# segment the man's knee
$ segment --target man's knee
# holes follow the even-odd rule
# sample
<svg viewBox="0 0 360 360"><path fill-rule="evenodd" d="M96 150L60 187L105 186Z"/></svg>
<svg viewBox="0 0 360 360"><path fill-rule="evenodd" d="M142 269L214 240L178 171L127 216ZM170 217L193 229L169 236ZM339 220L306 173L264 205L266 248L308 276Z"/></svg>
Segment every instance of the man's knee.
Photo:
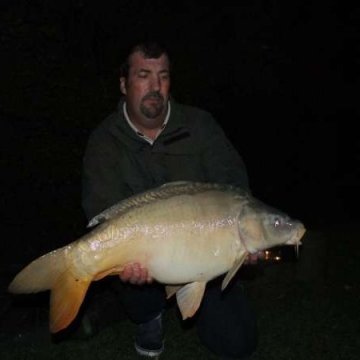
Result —
<svg viewBox="0 0 360 360"><path fill-rule="evenodd" d="M218 328L210 328L206 329L202 327L197 328L199 338L203 345L217 355L237 359L241 359L251 355L256 349L258 340L256 327L241 324L238 328L231 326L226 329L225 323L222 328L226 330L224 331Z"/></svg>
<svg viewBox="0 0 360 360"><path fill-rule="evenodd" d="M240 359L245 357L253 353L257 345L257 326L255 313L246 296L240 283L235 283L223 292L218 284L214 283L207 290L196 321L199 338L201 342L213 352L224 357L228 357Z"/></svg>

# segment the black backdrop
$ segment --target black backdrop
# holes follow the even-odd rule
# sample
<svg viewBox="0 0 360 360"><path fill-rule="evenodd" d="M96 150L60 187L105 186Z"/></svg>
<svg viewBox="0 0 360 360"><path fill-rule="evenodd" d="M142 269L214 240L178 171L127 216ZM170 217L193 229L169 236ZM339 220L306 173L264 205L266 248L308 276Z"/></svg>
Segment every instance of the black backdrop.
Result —
<svg viewBox="0 0 360 360"><path fill-rule="evenodd" d="M353 124L357 121L358 107L356 88L356 73L353 66L359 46L356 24L359 15L354 11L336 6L332 3L294 1L284 4L279 1L242 1L235 5L195 5L191 2L171 5L156 1L66 1L58 2L17 0L0 4L1 92L3 195L2 220L11 238L37 237L38 245L53 248L54 242L68 242L84 231L85 222L80 205L81 159L87 138L93 127L113 110L119 97L118 80L118 66L125 49L130 45L144 38L152 38L164 43L169 49L173 64L172 92L178 101L202 107L213 113L246 162L254 195L304 221L309 227L356 219L357 187L359 180L359 140Z"/></svg>

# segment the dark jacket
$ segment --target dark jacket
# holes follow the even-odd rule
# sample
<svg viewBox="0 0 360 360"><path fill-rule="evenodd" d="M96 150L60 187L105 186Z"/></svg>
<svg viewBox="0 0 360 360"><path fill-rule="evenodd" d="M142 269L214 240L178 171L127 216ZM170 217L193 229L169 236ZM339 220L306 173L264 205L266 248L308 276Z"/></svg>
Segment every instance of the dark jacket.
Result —
<svg viewBox="0 0 360 360"><path fill-rule="evenodd" d="M107 117L92 133L88 141L83 161L83 196L82 204L86 215L89 220L94 216L124 198L160 185L167 182L182 180L227 183L240 186L248 190L248 179L245 166L241 158L229 141L221 128L209 113L197 108L178 104L171 98L171 112L168 124L153 145L142 139L130 128L123 114L122 106L123 100L119 103L118 111Z"/></svg>

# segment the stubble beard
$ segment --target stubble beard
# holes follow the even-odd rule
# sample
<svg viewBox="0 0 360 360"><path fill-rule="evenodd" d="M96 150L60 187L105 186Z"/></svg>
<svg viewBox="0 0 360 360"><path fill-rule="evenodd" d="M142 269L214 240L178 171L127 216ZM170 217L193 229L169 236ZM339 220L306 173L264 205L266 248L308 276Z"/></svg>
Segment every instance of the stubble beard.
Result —
<svg viewBox="0 0 360 360"><path fill-rule="evenodd" d="M162 114L164 107L164 99L162 95L160 93L156 92L151 92L146 95L143 98L140 106L140 110L142 114L146 117L150 119L154 119L158 117ZM146 100L150 100L149 99L153 100L157 100L152 102L150 103L152 104L146 104Z"/></svg>

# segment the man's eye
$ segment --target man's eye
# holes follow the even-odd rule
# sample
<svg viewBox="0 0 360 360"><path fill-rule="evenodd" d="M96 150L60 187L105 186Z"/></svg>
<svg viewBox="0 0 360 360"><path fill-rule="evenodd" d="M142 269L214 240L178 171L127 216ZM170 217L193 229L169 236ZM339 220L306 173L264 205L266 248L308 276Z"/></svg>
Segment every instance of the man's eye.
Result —
<svg viewBox="0 0 360 360"><path fill-rule="evenodd" d="M147 76L147 74L145 73L142 73L138 74L138 77L141 78L146 78Z"/></svg>

